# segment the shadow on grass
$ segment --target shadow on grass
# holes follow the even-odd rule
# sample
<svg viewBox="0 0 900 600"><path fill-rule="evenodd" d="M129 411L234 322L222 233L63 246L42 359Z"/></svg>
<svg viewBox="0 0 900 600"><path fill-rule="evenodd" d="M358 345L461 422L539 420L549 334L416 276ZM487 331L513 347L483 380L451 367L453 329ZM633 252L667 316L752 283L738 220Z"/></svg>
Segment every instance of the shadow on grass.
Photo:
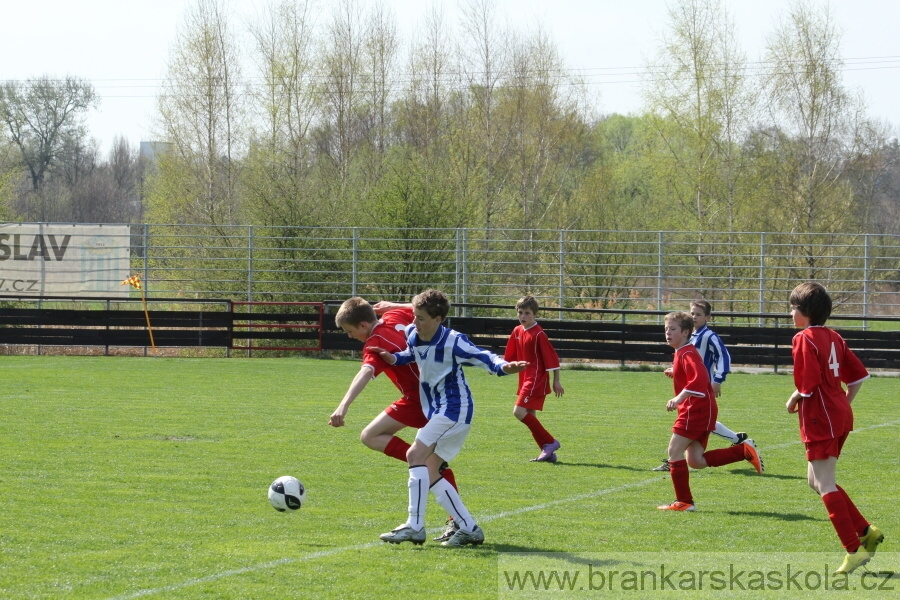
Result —
<svg viewBox="0 0 900 600"><path fill-rule="evenodd" d="M547 463L552 464L557 467L588 467L604 469L614 469L631 471L636 472L652 472L652 468L639 468L623 465L616 465L604 463L576 463L560 461L556 463Z"/></svg>
<svg viewBox="0 0 900 600"><path fill-rule="evenodd" d="M562 559L568 562L576 564L589 564L595 567L602 566L612 566L622 564L631 564L625 561L615 559L603 560L597 560L597 557L592 555L584 556L589 553L574 554L570 551L542 549L505 544L497 544L492 547L499 553L534 554L552 554L554 559Z"/></svg>
<svg viewBox="0 0 900 600"><path fill-rule="evenodd" d="M823 521L824 519L801 514L791 513L780 513L760 511L722 511L726 514L736 516L766 517L786 521Z"/></svg>
<svg viewBox="0 0 900 600"><path fill-rule="evenodd" d="M731 470L732 473L745 475L755 477L762 477L768 479L791 480L799 480L806 481L808 477L804 476L777 474L771 474L764 471L762 475L758 474L755 469L749 468L743 469L735 469Z"/></svg>

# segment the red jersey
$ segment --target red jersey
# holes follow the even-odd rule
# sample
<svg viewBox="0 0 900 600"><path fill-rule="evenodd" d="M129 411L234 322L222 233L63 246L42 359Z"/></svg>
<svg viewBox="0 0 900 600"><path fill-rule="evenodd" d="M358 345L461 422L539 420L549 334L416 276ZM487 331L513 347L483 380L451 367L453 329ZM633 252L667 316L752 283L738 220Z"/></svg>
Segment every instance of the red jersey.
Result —
<svg viewBox="0 0 900 600"><path fill-rule="evenodd" d="M418 368L415 363L403 366L391 367L376 354L371 351L370 347L379 347L393 353L400 352L407 348L405 328L412 323L414 318L412 309L408 308L392 309L383 314L363 346L363 365L371 367L373 371L373 378L384 371L404 397L419 405L419 375Z"/></svg>
<svg viewBox="0 0 900 600"><path fill-rule="evenodd" d="M689 343L676 350L673 362L673 385L676 396L686 389L692 394L678 406L676 419L673 429L679 429L692 432L703 432L715 430L717 415L717 405L709 377L709 373L697 348L693 344Z"/></svg>
<svg viewBox="0 0 900 600"><path fill-rule="evenodd" d="M853 429L853 414L846 392L841 384L852 385L867 379L869 374L856 355L848 348L844 339L836 332L824 326L811 326L796 334L792 341L795 386L803 397L798 404L798 409L801 439L805 443L821 441L840 437Z"/></svg>
<svg viewBox="0 0 900 600"><path fill-rule="evenodd" d="M519 379L518 395L528 397L545 397L551 392L549 371L560 369L559 357L540 325L536 323L526 330L521 324L515 327L508 341L505 352L504 359L509 362L516 361L525 361L529 363L525 370L518 373Z"/></svg>

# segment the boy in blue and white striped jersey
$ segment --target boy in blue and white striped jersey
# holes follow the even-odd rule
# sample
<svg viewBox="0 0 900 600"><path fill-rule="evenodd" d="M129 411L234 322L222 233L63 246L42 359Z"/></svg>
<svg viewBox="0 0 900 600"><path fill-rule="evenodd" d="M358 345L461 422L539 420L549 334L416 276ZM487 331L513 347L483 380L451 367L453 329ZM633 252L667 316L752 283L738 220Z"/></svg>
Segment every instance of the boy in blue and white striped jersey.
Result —
<svg viewBox="0 0 900 600"><path fill-rule="evenodd" d="M718 398L721 394L721 386L730 370L731 359L726 347L719 336L706 325L711 317L711 304L702 298L690 303L690 314L693 319L694 329L690 341L698 350L708 371L712 388ZM717 421L713 433L729 441L733 444L740 444L749 439L745 432L734 432L723 424ZM662 464L653 471L670 471L668 460L664 460ZM665 374L671 378L671 369L666 369Z"/></svg>
<svg viewBox="0 0 900 600"><path fill-rule="evenodd" d="M380 348L371 348L389 364L405 365L415 361L420 373L420 397L424 414L430 420L426 426L418 430L415 440L407 453L410 474L408 482L409 501L407 521L391 531L380 536L382 540L392 543L408 541L421 545L425 540L425 511L429 489L443 508L453 517L460 529L442 546L478 545L484 541L484 535L462 502L457 491L439 475L436 467L457 457L470 430L474 409L473 397L462 370L463 366L479 366L496 375L514 374L524 370L527 365L525 361L508 362L495 354L471 344L466 336L443 325L451 304L442 292L430 288L413 298L414 323L407 328L407 349L394 354Z"/></svg>

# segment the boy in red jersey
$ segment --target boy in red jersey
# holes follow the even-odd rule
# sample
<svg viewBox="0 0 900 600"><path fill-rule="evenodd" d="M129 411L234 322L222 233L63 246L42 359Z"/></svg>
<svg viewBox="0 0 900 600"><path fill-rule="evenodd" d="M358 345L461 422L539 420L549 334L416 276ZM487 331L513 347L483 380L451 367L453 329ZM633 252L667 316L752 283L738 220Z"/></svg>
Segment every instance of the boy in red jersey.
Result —
<svg viewBox="0 0 900 600"><path fill-rule="evenodd" d="M659 506L659 510L688 511L695 510L689 482L689 468L700 469L720 466L746 460L752 464L758 473L762 472L761 460L752 440L726 448L706 452L709 435L715 428L717 413L716 395L711 384L708 371L698 350L690 341L693 328L693 317L687 312L673 312L665 316L665 335L667 344L675 349L671 375L676 395L667 402L666 407L668 411L678 410L668 449L668 460L670 464L670 473L677 500L670 504Z"/></svg>
<svg viewBox="0 0 900 600"><path fill-rule="evenodd" d="M557 462L558 458L556 452L561 446L560 442L546 430L536 416L536 411L541 411L546 397L550 392L549 372L553 373L552 390L558 398L565 392L560 382L560 363L556 352L540 325L535 321L539 308L537 301L533 296L525 296L515 304L520 325L515 327L508 341L504 357L506 361L527 361L528 367L519 373L519 382L513 415L528 427L541 452L532 462Z"/></svg>
<svg viewBox="0 0 900 600"><path fill-rule="evenodd" d="M385 311L379 320L375 309L364 298L354 297L343 302L334 320L350 337L363 343L363 363L336 410L330 415L329 426L338 427L345 426L345 418L351 404L373 378L384 372L402 394L401 398L390 405L364 428L360 436L361 441L369 448L406 463L410 444L395 434L406 427L420 429L428 423L422 408L419 391L419 372L415 363L400 367L392 367L368 348L375 347L387 349L391 352L400 352L407 348L405 328L413 322L414 315L411 306L383 303ZM445 463L438 468L440 476L458 490L453 472ZM447 541L459 527L449 518L445 530L435 541Z"/></svg>
<svg viewBox="0 0 900 600"><path fill-rule="evenodd" d="M785 405L789 413L798 413L801 439L805 445L808 464L808 483L821 497L833 526L848 554L836 573L849 573L868 562L884 538L882 532L864 518L843 489L836 484L836 464L843 445L853 427L852 402L869 373L839 334L824 325L832 310L832 302L825 288L817 282L799 284L790 294L791 313L795 326L803 330L794 336L792 343L795 390Z"/></svg>

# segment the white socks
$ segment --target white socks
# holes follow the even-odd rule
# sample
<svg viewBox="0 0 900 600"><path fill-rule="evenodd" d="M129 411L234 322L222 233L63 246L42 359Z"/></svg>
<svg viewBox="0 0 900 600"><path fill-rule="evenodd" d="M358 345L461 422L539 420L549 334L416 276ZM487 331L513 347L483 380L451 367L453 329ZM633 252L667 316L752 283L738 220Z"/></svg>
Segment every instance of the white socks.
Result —
<svg viewBox="0 0 900 600"><path fill-rule="evenodd" d="M407 526L418 531L424 528L424 520L430 479L427 466L421 466L409 467L410 476L408 481L409 501ZM440 478L430 489L439 504L456 522L462 530L471 533L475 528L476 524L463 503L458 493L447 480Z"/></svg>
<svg viewBox="0 0 900 600"><path fill-rule="evenodd" d="M725 426L721 423L717 421L715 429L713 433L719 436L727 439L733 443L738 443L738 437L735 432L732 431Z"/></svg>
<svg viewBox="0 0 900 600"><path fill-rule="evenodd" d="M475 530L475 523L462 501L457 491L447 480L441 478L430 488L440 506L450 515L463 531L470 533Z"/></svg>
<svg viewBox="0 0 900 600"><path fill-rule="evenodd" d="M417 531L424 529L424 518L427 501L430 477L426 466L422 465L409 468L409 475L408 485L409 495L408 518L406 525Z"/></svg>

